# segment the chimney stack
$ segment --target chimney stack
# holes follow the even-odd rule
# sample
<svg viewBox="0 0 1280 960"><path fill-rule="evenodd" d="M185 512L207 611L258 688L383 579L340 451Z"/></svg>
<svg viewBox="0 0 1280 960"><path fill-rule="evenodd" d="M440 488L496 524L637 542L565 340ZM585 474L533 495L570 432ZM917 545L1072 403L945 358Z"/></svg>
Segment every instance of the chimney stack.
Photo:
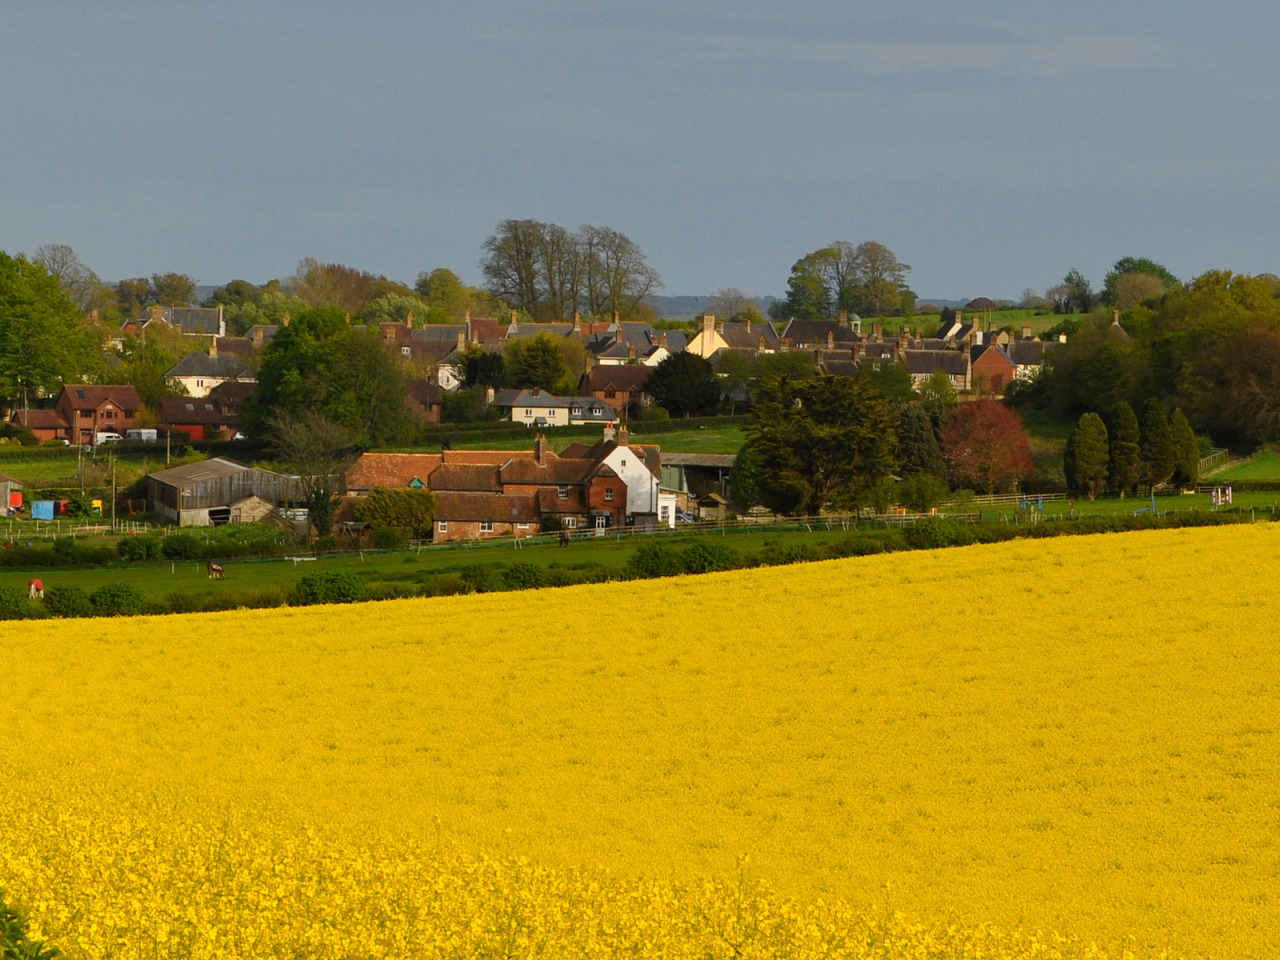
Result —
<svg viewBox="0 0 1280 960"><path fill-rule="evenodd" d="M667 340L667 335L665 331L660 333L658 340L658 345L664 349L668 347Z"/></svg>
<svg viewBox="0 0 1280 960"><path fill-rule="evenodd" d="M517 321L517 310L513 309L510 312L509 320L511 325L516 325Z"/></svg>
<svg viewBox="0 0 1280 960"><path fill-rule="evenodd" d="M617 445L620 447L627 447L629 439L629 432L625 423L619 426L617 432Z"/></svg>
<svg viewBox="0 0 1280 960"><path fill-rule="evenodd" d="M833 350L835 345L834 336L834 331L830 329L827 332L827 337L826 348L829 350Z"/></svg>
<svg viewBox="0 0 1280 960"><path fill-rule="evenodd" d="M1119 325L1120 315L1120 311L1117 309L1113 309L1113 319L1112 321L1113 325Z"/></svg>
<svg viewBox="0 0 1280 960"><path fill-rule="evenodd" d="M213 335L211 338L209 353L210 359L217 359L218 355L218 348L217 343L218 339L217 335Z"/></svg>
<svg viewBox="0 0 1280 960"><path fill-rule="evenodd" d="M1024 323L1022 325L1021 339L1031 339L1031 327L1030 323Z"/></svg>
<svg viewBox="0 0 1280 960"><path fill-rule="evenodd" d="M612 422L606 424L603 430L603 441L608 442L613 441L616 437L616 431Z"/></svg>
<svg viewBox="0 0 1280 960"><path fill-rule="evenodd" d="M460 330L457 334L457 350L461 352L466 350L467 344L467 334L466 330Z"/></svg>
<svg viewBox="0 0 1280 960"><path fill-rule="evenodd" d="M534 453L534 458L536 463L540 465L545 464L547 452L547 443L545 435L540 434L535 438Z"/></svg>
<svg viewBox="0 0 1280 960"><path fill-rule="evenodd" d="M637 356L636 346L628 344L628 360L632 361L636 360Z"/></svg>
<svg viewBox="0 0 1280 960"><path fill-rule="evenodd" d="M582 333L581 316L579 311L574 311L572 331L575 333Z"/></svg>

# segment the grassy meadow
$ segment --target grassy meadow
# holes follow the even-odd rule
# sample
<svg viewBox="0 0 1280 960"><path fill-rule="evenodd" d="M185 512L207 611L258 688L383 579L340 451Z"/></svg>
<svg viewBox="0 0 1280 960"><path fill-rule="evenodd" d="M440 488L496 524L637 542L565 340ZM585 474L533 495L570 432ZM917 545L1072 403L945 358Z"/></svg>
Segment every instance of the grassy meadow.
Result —
<svg viewBox="0 0 1280 960"><path fill-rule="evenodd" d="M0 700L0 819L6 826L0 886L31 913L34 936L50 937L73 957L352 956L1093 956L1265 958L1280 950L1275 758L1280 742L1278 619L1268 591L1280 554L1280 527L1264 524L1009 543L644 582L361 605L151 618L0 624L7 696Z"/></svg>

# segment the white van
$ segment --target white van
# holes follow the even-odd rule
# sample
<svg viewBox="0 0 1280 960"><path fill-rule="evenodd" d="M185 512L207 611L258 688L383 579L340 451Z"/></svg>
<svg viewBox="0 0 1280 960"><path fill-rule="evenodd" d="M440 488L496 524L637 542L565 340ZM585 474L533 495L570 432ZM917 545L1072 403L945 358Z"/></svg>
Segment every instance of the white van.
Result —
<svg viewBox="0 0 1280 960"><path fill-rule="evenodd" d="M118 443L124 439L119 433L112 431L103 431L95 434L94 443L97 445L103 444Z"/></svg>

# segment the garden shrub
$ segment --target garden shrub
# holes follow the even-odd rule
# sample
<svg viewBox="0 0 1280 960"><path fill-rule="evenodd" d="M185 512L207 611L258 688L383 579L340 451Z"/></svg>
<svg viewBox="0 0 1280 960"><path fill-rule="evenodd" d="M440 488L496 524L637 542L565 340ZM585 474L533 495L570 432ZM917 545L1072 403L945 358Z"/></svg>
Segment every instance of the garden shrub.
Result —
<svg viewBox="0 0 1280 960"><path fill-rule="evenodd" d="M512 590L528 589L543 586L546 581L546 577L542 569L530 563L518 562L508 567L503 573L503 581L507 589Z"/></svg>
<svg viewBox="0 0 1280 960"><path fill-rule="evenodd" d="M350 573L324 573L305 575L297 584L291 596L291 602L295 605L302 605L326 603L351 603L363 600L367 594L366 584L355 575Z"/></svg>
<svg viewBox="0 0 1280 960"><path fill-rule="evenodd" d="M91 617L94 613L94 608L88 593L80 587L73 586L69 587L52 587L45 591L45 607L50 615L60 617Z"/></svg>
<svg viewBox="0 0 1280 960"><path fill-rule="evenodd" d="M939 516L931 516L918 519L905 533L906 539L910 546L920 549L929 549L956 546L963 542L961 527L957 521Z"/></svg>
<svg viewBox="0 0 1280 960"><path fill-rule="evenodd" d="M89 597L95 616L131 616L140 613L144 602L143 594L129 584L117 582L103 586L93 592Z"/></svg>
<svg viewBox="0 0 1280 960"><path fill-rule="evenodd" d="M165 537L162 546L162 554L165 559L173 561L191 561L205 558L205 550L202 541L192 536L183 534L176 534Z"/></svg>
<svg viewBox="0 0 1280 960"><path fill-rule="evenodd" d="M6 586L0 588L0 620L13 620L30 618L32 614L32 605L25 590L18 587Z"/></svg>
<svg viewBox="0 0 1280 960"><path fill-rule="evenodd" d="M500 577L500 571L489 565L479 564L463 567L460 572L460 576L463 582L469 585L473 592L481 593L498 591L502 589Z"/></svg>
<svg viewBox="0 0 1280 960"><path fill-rule="evenodd" d="M391 550L404 548L407 544L409 539L408 532L404 528L384 527L373 528L371 536L372 546L377 549Z"/></svg>
<svg viewBox="0 0 1280 960"><path fill-rule="evenodd" d="M681 554L667 543L648 543L640 546L628 561L628 567L637 577L650 578L678 575L685 572L684 560Z"/></svg>
<svg viewBox="0 0 1280 960"><path fill-rule="evenodd" d="M116 552L120 559L129 562L135 562L152 559L158 559L162 554L162 543L159 538L149 537L126 536L117 543Z"/></svg>
<svg viewBox="0 0 1280 960"><path fill-rule="evenodd" d="M681 560L685 572L693 574L730 570L739 566L740 562L736 551L724 544L699 542L690 545L681 552Z"/></svg>

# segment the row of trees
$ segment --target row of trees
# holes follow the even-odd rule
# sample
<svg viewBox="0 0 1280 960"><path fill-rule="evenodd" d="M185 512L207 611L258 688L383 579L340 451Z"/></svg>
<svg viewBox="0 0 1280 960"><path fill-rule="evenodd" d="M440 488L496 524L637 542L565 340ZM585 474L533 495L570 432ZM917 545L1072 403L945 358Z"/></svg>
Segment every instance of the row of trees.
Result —
<svg viewBox="0 0 1280 960"><path fill-rule="evenodd" d="M646 261L643 251L626 235L612 228L584 225L576 231L531 219L502 221L486 241L480 267L492 294L539 322L565 321L580 311L592 316L611 317L615 311L625 320L641 314L643 298L663 286L659 274Z"/></svg>
<svg viewBox="0 0 1280 960"><path fill-rule="evenodd" d="M1069 489L1074 493L1094 499L1108 489L1121 498L1135 492L1140 483L1152 488L1171 482L1181 488L1192 487L1197 483L1201 451L1193 427L1179 408L1169 417L1158 399L1149 397L1144 406L1141 425L1129 403L1122 401L1115 406L1107 423L1096 412L1082 415L1067 442L1064 453L1064 471Z"/></svg>
<svg viewBox="0 0 1280 960"><path fill-rule="evenodd" d="M1033 309L1051 308L1058 314L1087 313L1098 305L1126 310L1180 287L1180 281L1164 266L1148 258L1127 256L1118 260L1105 276L1102 291L1095 292L1090 281L1077 268L1071 268L1060 283L1046 289L1043 297L1030 287L1023 291L1020 307Z"/></svg>
<svg viewBox="0 0 1280 960"><path fill-rule="evenodd" d="M1093 314L1053 355L1051 366L1031 392L1030 401L1073 419L1088 411L1107 418L1120 401L1139 406L1154 396L1168 409L1181 408L1195 431L1210 435L1221 446L1252 444L1280 440L1280 279L1267 275L1250 277L1223 271L1212 271L1120 313L1121 330L1112 326L1110 310Z"/></svg>
<svg viewBox="0 0 1280 960"><path fill-rule="evenodd" d="M747 433L749 438L739 454L731 479L733 498L741 508L761 504L778 513L813 516L828 508L846 509L902 503L923 511L946 497L951 488L979 490L986 493L1013 487L1030 476L1033 467L1028 439L1016 412L995 400L936 407L927 400L894 404L859 378L824 376L809 380L771 379L762 382Z"/></svg>
<svg viewBox="0 0 1280 960"><path fill-rule="evenodd" d="M889 248L875 241L866 241L856 246L846 241L837 241L800 258L792 267L785 300L776 302L769 311L775 318L830 319L843 312L874 317L890 315L913 315L916 297L906 283L906 274L912 269L897 258Z"/></svg>

